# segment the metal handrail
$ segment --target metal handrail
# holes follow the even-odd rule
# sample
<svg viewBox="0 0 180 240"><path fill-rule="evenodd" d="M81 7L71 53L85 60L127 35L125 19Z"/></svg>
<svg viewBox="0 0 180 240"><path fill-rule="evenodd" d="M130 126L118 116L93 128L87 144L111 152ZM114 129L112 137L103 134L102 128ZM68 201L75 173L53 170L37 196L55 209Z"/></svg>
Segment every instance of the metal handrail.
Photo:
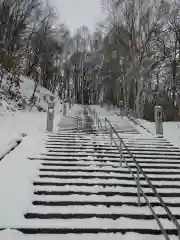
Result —
<svg viewBox="0 0 180 240"><path fill-rule="evenodd" d="M180 240L180 225L177 220L173 215L169 208L166 205L162 198L159 194L156 189L151 182L151 181L146 174L128 148L125 144L123 140L119 135L112 125L109 120L105 117L105 132L107 128L107 123L109 124L110 128L110 141L112 146L112 142L114 142L118 149L120 154L120 163L122 167L122 158L132 175L137 185L137 190L138 204L139 208L141 204L140 198L142 194L151 211L163 234L166 240L170 240L169 236L168 236L166 231L162 225L150 202L149 201L140 184L140 175L141 173L144 177L149 186L153 192L155 196L159 201L161 205L164 209L168 216L176 227L178 234L178 239ZM131 168L123 155L122 151L122 147L124 147L124 148L131 157L136 165L136 177ZM97 122L101 121L96 112L93 108L93 113ZM115 138L113 138L113 131L115 135L116 135L120 142L120 144L118 145ZM101 122L101 126L103 126L102 124ZM98 125L99 127L99 122Z"/></svg>
<svg viewBox="0 0 180 240"><path fill-rule="evenodd" d="M79 128L80 118L81 117L77 116L77 120L76 125L77 130L81 129Z"/></svg>
<svg viewBox="0 0 180 240"><path fill-rule="evenodd" d="M98 115L94 109L93 110L92 112L95 117L97 125L98 125L98 129L101 124L101 130L103 127L102 123ZM90 107L90 109L91 109L91 108Z"/></svg>

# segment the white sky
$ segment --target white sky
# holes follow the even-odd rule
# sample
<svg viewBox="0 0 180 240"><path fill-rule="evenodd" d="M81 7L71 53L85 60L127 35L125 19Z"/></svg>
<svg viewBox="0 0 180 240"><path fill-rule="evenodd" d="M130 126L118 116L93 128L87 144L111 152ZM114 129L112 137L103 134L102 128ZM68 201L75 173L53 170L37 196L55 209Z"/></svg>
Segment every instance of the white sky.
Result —
<svg viewBox="0 0 180 240"><path fill-rule="evenodd" d="M50 3L55 7L56 7L56 11L59 15L60 16L60 20L66 24L70 30L73 35L76 31L76 29L82 25L87 25L90 30L93 31L95 27L95 23L101 20L103 16L100 3L100 0L49 0Z"/></svg>

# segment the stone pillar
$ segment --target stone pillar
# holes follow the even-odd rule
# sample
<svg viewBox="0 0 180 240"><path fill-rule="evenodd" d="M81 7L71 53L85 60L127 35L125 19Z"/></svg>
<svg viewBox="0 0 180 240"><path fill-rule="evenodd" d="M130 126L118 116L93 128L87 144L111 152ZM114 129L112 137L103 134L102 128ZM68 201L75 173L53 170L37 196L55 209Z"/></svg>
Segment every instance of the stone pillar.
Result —
<svg viewBox="0 0 180 240"><path fill-rule="evenodd" d="M110 102L108 102L108 110L109 112L111 107Z"/></svg>
<svg viewBox="0 0 180 240"><path fill-rule="evenodd" d="M103 108L103 101L101 99L100 103L100 107Z"/></svg>
<svg viewBox="0 0 180 240"><path fill-rule="evenodd" d="M47 119L46 131L51 132L53 131L53 127L54 113L54 102L53 104L52 102L48 104Z"/></svg>
<svg viewBox="0 0 180 240"><path fill-rule="evenodd" d="M155 126L156 130L156 134L160 136L158 137L162 137L163 135L163 108L160 106L155 106L154 111Z"/></svg>
<svg viewBox="0 0 180 240"><path fill-rule="evenodd" d="M69 100L69 109L71 109L72 104L72 100L70 98Z"/></svg>
<svg viewBox="0 0 180 240"><path fill-rule="evenodd" d="M64 101L63 108L63 116L66 116L67 112L67 105Z"/></svg>
<svg viewBox="0 0 180 240"><path fill-rule="evenodd" d="M124 117L125 114L124 103L125 102L121 101L119 102L120 112L120 116L123 117Z"/></svg>

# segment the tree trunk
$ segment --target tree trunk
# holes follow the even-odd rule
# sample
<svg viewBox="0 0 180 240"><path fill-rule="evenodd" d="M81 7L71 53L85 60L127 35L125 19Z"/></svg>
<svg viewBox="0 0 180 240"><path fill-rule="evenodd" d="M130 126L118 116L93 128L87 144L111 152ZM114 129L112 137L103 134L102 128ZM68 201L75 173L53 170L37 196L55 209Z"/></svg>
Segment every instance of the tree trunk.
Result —
<svg viewBox="0 0 180 240"><path fill-rule="evenodd" d="M140 78L137 84L137 90L135 103L136 105L135 104L136 108L136 111L138 118L141 118L140 103L142 89L142 85L140 81L141 81Z"/></svg>
<svg viewBox="0 0 180 240"><path fill-rule="evenodd" d="M0 84L0 88L1 86L4 74L3 70L1 70L1 75Z"/></svg>
<svg viewBox="0 0 180 240"><path fill-rule="evenodd" d="M172 78L173 82L172 85L172 98L173 106L175 106L176 96L176 70L177 66L175 58L172 63Z"/></svg>
<svg viewBox="0 0 180 240"><path fill-rule="evenodd" d="M37 88L38 84L38 76L36 76L36 80L35 80L33 93L30 99L30 102L32 102L34 98Z"/></svg>

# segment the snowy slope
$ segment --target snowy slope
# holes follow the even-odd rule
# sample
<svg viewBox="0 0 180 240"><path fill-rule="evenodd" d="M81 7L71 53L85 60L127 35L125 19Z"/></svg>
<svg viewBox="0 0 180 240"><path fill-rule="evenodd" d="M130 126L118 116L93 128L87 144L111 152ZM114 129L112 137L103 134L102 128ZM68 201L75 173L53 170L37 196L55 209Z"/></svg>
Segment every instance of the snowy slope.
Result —
<svg viewBox="0 0 180 240"><path fill-rule="evenodd" d="M8 78L12 76L9 74L4 76L1 84L0 91L0 115L4 114L3 113L3 112L20 110L26 110L28 107L28 103L33 93L34 89L34 80L27 77L21 75L20 78L20 83L19 90L16 86L12 86L11 91L11 93L8 92L9 86L9 82ZM47 111L47 105L49 98L54 95L48 90L41 86L38 86L36 92L35 91L35 96L37 100L36 103L36 107L32 109L34 110L40 110Z"/></svg>
<svg viewBox="0 0 180 240"><path fill-rule="evenodd" d="M36 91L35 96L36 96L38 100L37 101L37 105L41 107L46 111L47 109L47 103L49 99L49 97L54 96L50 91L41 86L38 86ZM23 96L28 98L29 99L31 98L34 88L34 82L33 80L23 76L21 76L20 79L21 80L20 85L20 90Z"/></svg>

